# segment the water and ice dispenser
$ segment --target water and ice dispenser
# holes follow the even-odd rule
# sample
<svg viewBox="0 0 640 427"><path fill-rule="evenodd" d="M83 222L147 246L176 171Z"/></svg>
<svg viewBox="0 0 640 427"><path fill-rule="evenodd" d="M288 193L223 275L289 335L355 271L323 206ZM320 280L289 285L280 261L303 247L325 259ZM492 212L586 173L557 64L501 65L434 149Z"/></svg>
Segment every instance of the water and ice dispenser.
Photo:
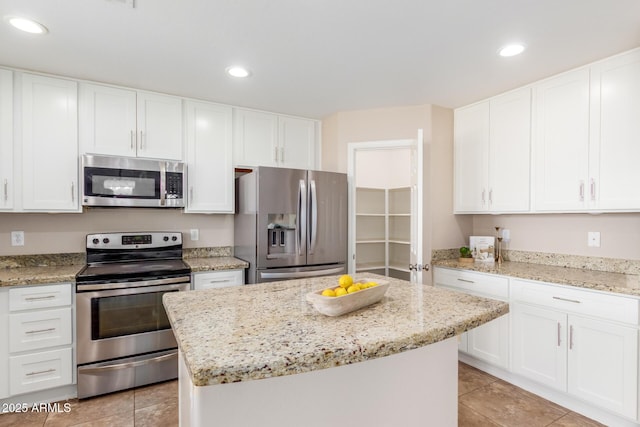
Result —
<svg viewBox="0 0 640 427"><path fill-rule="evenodd" d="M267 258L280 258L295 255L296 251L296 214L268 214L268 222L267 231L268 235L267 242Z"/></svg>

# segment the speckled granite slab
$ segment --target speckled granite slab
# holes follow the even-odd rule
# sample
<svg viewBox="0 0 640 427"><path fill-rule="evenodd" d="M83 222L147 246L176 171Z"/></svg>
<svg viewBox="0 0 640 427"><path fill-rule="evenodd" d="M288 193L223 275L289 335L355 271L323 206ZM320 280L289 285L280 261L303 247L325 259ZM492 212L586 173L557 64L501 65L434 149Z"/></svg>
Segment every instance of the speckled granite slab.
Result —
<svg viewBox="0 0 640 427"><path fill-rule="evenodd" d="M184 260L191 268L192 272L198 272L218 270L224 270L243 269L249 267L248 263L237 258L226 256L222 256L218 257L190 258L185 258Z"/></svg>
<svg viewBox="0 0 640 427"><path fill-rule="evenodd" d="M196 258L219 257L231 257L233 253L232 247L226 246L224 247L214 247L192 248L183 248L183 259Z"/></svg>
<svg viewBox="0 0 640 427"><path fill-rule="evenodd" d="M5 268L0 270L0 287L13 286L34 285L39 284L54 283L71 282L75 283L75 275L85 266L83 265L44 266L38 267Z"/></svg>
<svg viewBox="0 0 640 427"><path fill-rule="evenodd" d="M461 263L455 260L434 261L431 265L458 269L475 271L525 279L547 282L628 295L640 297L640 275L615 273L577 268L561 267L557 266L508 261L501 264L467 263Z"/></svg>
<svg viewBox="0 0 640 427"><path fill-rule="evenodd" d="M339 317L328 317L317 312L304 298L308 292L336 285L338 276L304 279L227 288L165 294L163 300L177 340L182 351L194 385L201 386L252 380L294 374L355 363L398 353L431 344L459 334L508 313L508 303L471 296L423 285L414 285L401 280L367 274L354 276L387 280L391 284L382 302Z"/></svg>

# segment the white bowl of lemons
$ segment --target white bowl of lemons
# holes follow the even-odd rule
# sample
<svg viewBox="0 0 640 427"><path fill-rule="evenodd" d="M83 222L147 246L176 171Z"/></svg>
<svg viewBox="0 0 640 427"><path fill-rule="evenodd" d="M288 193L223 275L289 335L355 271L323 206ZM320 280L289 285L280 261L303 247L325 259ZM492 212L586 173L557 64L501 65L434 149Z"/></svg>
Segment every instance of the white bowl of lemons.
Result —
<svg viewBox="0 0 640 427"><path fill-rule="evenodd" d="M335 287L327 288L308 293L306 298L314 307L319 312L328 316L339 316L359 309L375 303L381 300L384 296L390 284L383 281L371 279L361 279L355 282L350 275L341 275Z"/></svg>

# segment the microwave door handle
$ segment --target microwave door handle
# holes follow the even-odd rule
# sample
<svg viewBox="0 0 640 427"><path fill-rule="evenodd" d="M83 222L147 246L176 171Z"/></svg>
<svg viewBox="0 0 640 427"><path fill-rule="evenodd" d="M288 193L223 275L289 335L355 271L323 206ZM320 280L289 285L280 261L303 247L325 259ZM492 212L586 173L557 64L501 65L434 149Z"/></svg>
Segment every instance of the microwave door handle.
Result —
<svg viewBox="0 0 640 427"><path fill-rule="evenodd" d="M306 219L307 215L306 186L305 180L299 180L298 195L297 217L297 221L298 231L296 234L297 238L298 255L302 256L304 253L303 248L303 244L307 245L306 244L307 221Z"/></svg>
<svg viewBox="0 0 640 427"><path fill-rule="evenodd" d="M160 206L164 206L166 202L166 163L161 161L160 166Z"/></svg>
<svg viewBox="0 0 640 427"><path fill-rule="evenodd" d="M309 242L309 254L313 254L315 248L317 243L317 226L318 220L317 197L316 184L315 180L311 180L309 185L310 195L309 199L310 211L310 219Z"/></svg>

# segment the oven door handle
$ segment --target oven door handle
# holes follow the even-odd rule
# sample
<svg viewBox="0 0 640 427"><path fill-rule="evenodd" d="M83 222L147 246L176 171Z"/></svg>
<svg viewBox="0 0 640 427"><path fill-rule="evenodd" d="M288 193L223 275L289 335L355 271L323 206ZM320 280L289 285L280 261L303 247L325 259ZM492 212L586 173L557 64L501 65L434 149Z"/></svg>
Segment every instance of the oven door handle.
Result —
<svg viewBox="0 0 640 427"><path fill-rule="evenodd" d="M103 283L97 284L77 284L77 292L88 291L102 290L123 289L130 289L134 288L155 286L162 285L167 285L176 283L180 284L182 283L190 283L190 276L180 276L182 277L169 278L153 280L130 282Z"/></svg>
<svg viewBox="0 0 640 427"><path fill-rule="evenodd" d="M131 362L122 363L91 368L80 368L83 374L96 374L108 371L118 370L138 367L154 363L158 363L169 360L173 358L177 358L178 353L176 351L171 353L159 356L149 359Z"/></svg>

